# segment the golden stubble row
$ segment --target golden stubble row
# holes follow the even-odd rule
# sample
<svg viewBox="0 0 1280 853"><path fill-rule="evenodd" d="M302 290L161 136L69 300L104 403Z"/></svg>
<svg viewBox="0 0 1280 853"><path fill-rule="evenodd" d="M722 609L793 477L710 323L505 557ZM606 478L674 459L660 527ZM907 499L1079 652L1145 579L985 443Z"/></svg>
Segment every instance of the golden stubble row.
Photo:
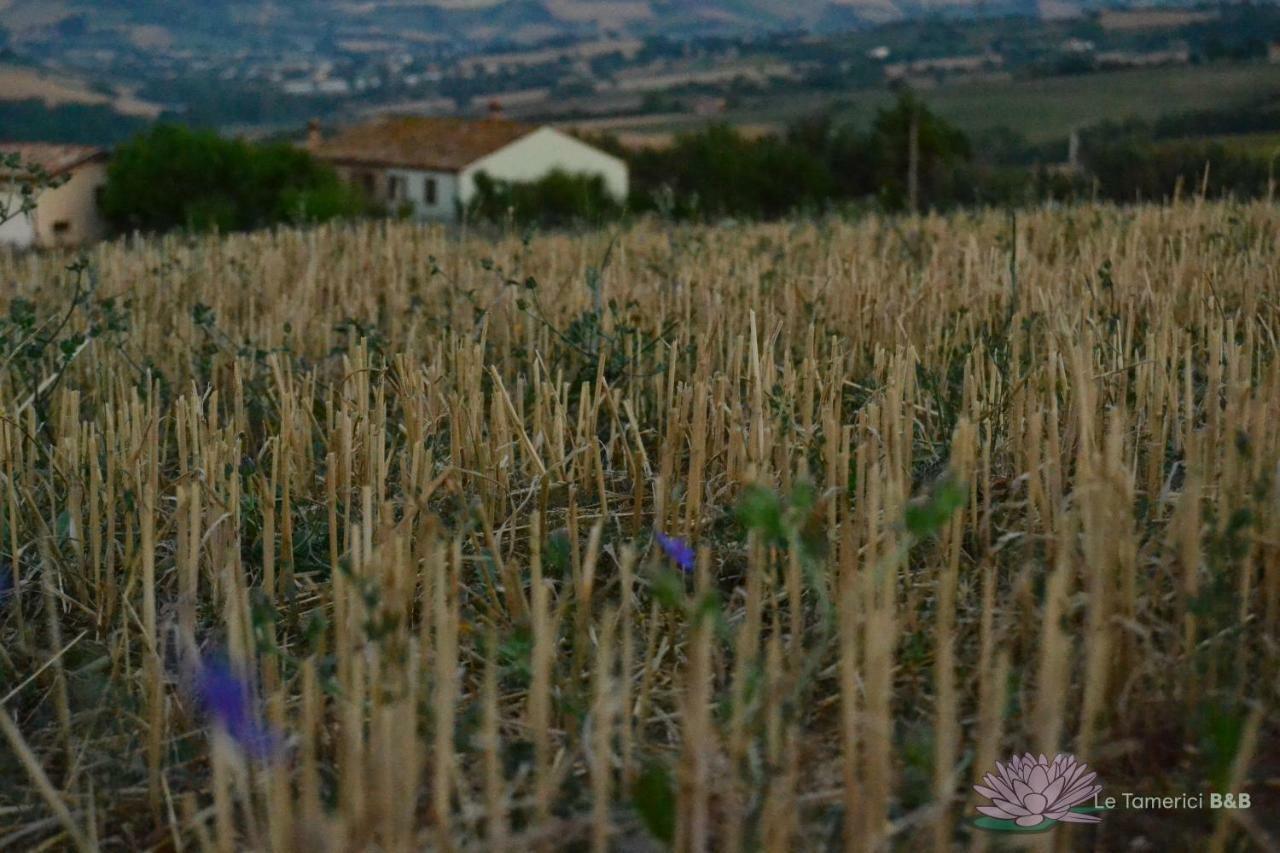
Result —
<svg viewBox="0 0 1280 853"><path fill-rule="evenodd" d="M0 836L92 847L145 845L187 849L553 849L574 841L595 849L645 849L644 811L669 809L678 850L985 846L966 823L970 784L1009 751L1068 752L1113 771L1158 738L1196 739L1184 726L1203 697L1242 708L1244 732L1230 760L1230 784L1247 786L1260 734L1274 730L1280 579L1280 512L1275 511L1280 362L1275 356L1279 213L1267 205L1188 204L1127 209L1085 207L916 219L675 228L648 221L615 233L470 235L394 223L110 244L91 254L96 299L115 297L129 320L126 334L95 339L72 360L45 406L10 371L0 381L4 560L21 594L0 615L5 667L21 682L0 717L15 757L0 805ZM281 747L262 761L193 699L191 672L220 652ZM753 484L790 497L808 483L817 497L783 543L741 528L733 507ZM0 281L54 315L68 281L56 255L1 255ZM903 521L945 479L963 484L966 503L922 541ZM657 591L672 566L652 531L679 538L697 551L675 602ZM1229 816L1183 827L1218 849L1259 829ZM1130 772L1171 785L1192 783L1197 768L1157 759ZM86 701L79 685L91 670L118 709ZM1063 834L1066 843L1109 845L1108 837ZM104 786L106 762L132 767Z"/></svg>

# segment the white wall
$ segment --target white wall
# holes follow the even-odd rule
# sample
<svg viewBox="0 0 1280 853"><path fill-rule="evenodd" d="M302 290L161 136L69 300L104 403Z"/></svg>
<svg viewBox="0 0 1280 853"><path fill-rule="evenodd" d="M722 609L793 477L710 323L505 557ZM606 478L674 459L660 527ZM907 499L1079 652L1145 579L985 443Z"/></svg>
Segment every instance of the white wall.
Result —
<svg viewBox="0 0 1280 853"><path fill-rule="evenodd" d="M31 246L35 239L35 232L33 212L17 215L0 225L0 245L14 246L20 248L26 248ZM20 209L21 203L21 195L14 193L0 193L0 199L4 199L0 207L13 213Z"/></svg>
<svg viewBox="0 0 1280 853"><path fill-rule="evenodd" d="M368 176L372 178L370 199L384 205L389 213L396 214L403 202L412 203L414 218L422 220L453 220L456 216L456 204L458 176L453 173L406 169L376 167L340 166L337 171L341 179L354 185L364 187L363 177ZM396 200L391 199L388 192L389 180L392 176L401 179L405 194ZM436 197L434 205L426 201L426 182L429 178L436 181Z"/></svg>
<svg viewBox="0 0 1280 853"><path fill-rule="evenodd" d="M453 220L456 216L456 205L458 176L452 173L397 169L389 169L380 174L380 180L385 184L389 177L394 176L403 179L406 196L399 200L412 203L414 218L422 220ZM436 187L434 204L427 201L426 186L428 180L435 180ZM388 206L393 214L400 203L388 200Z"/></svg>
<svg viewBox="0 0 1280 853"><path fill-rule="evenodd" d="M43 190L38 195L37 208L26 215L14 217L0 226L0 244L17 246L23 248L35 245L43 247L83 245L102 238L106 233L106 225L97 206L97 190L106 183L107 168L104 162L89 162L77 167L62 186ZM21 197L13 193L11 182L0 186L0 194L9 195L9 210L17 209L21 201Z"/></svg>
<svg viewBox="0 0 1280 853"><path fill-rule="evenodd" d="M628 192L628 170L624 162L551 127L543 127L468 166L459 176L459 197L464 204L469 202L475 191L475 175L482 171L496 179L514 182L536 181L556 169L570 173L598 174L603 176L607 190L618 200L625 200Z"/></svg>
<svg viewBox="0 0 1280 853"><path fill-rule="evenodd" d="M37 243L43 247L83 245L104 238L108 229L98 207L97 193L107 182L107 164L100 160L82 164L76 167L65 184L41 193L36 212Z"/></svg>

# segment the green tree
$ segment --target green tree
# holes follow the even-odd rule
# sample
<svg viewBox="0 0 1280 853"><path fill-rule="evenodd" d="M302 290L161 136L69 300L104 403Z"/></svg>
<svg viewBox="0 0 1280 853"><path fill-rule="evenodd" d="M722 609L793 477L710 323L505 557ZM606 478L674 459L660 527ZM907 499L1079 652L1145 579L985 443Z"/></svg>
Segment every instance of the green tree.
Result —
<svg viewBox="0 0 1280 853"><path fill-rule="evenodd" d="M909 204L908 192L912 127L915 126L917 157L919 203L922 208L949 205L967 194L956 182L957 166L970 161L972 154L968 140L963 132L930 111L923 101L908 90L900 93L893 107L879 110L872 126L868 149L871 171L875 176L881 201L888 209L902 209Z"/></svg>
<svg viewBox="0 0 1280 853"><path fill-rule="evenodd" d="M175 228L230 231L257 228L282 223L313 222L358 214L365 207L355 190L341 183L332 169L312 158L307 152L284 143L259 144L222 138L212 131L200 131L174 125L158 125L115 149L101 203L104 216L119 230L160 231Z"/></svg>
<svg viewBox="0 0 1280 853"><path fill-rule="evenodd" d="M1230 149L1217 141L1185 140L1162 143L1135 137L1085 144L1083 160L1091 175L1096 178L1100 196L1122 202L1162 200L1173 196L1180 190L1185 197L1202 192L1212 198L1228 196L1245 198L1265 196L1269 191L1273 174L1270 159L1264 155Z"/></svg>
<svg viewBox="0 0 1280 853"><path fill-rule="evenodd" d="M831 198L833 189L832 175L820 157L803 147L775 135L753 139L722 123L701 131L680 136L670 149L640 152L632 160L633 179L637 187L636 207L655 207L655 199L665 193L673 199L671 212L678 216L774 218L799 209L823 207Z"/></svg>

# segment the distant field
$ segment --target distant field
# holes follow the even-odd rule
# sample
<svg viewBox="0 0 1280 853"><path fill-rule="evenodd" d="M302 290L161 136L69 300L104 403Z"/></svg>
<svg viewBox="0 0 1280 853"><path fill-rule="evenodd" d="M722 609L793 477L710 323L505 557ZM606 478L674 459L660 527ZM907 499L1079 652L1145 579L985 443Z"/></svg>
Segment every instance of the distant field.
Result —
<svg viewBox="0 0 1280 853"><path fill-rule="evenodd" d="M1099 24L1105 31L1143 31L1157 29L1170 29L1205 21L1215 20L1218 16L1217 11L1196 11L1173 9L1138 9L1134 10L1105 10L1100 13Z"/></svg>
<svg viewBox="0 0 1280 853"><path fill-rule="evenodd" d="M1102 72L1086 75L945 85L920 92L930 107L971 134L1003 125L1020 132L1033 142L1064 138L1074 128L1106 119L1153 118L1166 114L1236 105L1280 92L1280 65L1243 64L1208 67L1176 67ZM832 95L816 91L764 96L750 100L723 116L709 117L676 114L620 117L605 122L626 123L628 131L666 136L723 120L740 125L780 127L789 121L835 102L838 115L859 124L869 123L877 109L890 103L895 95L885 87Z"/></svg>
<svg viewBox="0 0 1280 853"><path fill-rule="evenodd" d="M0 99L11 100L41 99L49 106L71 103L93 104L106 102L108 98L104 95L86 88L81 81L52 75L28 67L0 65Z"/></svg>
<svg viewBox="0 0 1280 853"><path fill-rule="evenodd" d="M1184 67L1105 72L1087 75L946 86L922 94L931 107L969 132L1005 125L1019 131L1035 142L1068 136L1072 128L1105 119L1155 118L1163 114L1236 105L1280 90L1280 65L1250 65L1211 67ZM870 115L876 107L888 101L891 95L883 90L854 93L848 113Z"/></svg>
<svg viewBox="0 0 1280 853"><path fill-rule="evenodd" d="M90 89L82 80L50 74L27 67L12 65L0 65L0 101L20 101L39 98L49 108L70 104L95 105L110 105L120 114L153 118L160 114L161 106L140 100L131 94L119 92L112 95Z"/></svg>

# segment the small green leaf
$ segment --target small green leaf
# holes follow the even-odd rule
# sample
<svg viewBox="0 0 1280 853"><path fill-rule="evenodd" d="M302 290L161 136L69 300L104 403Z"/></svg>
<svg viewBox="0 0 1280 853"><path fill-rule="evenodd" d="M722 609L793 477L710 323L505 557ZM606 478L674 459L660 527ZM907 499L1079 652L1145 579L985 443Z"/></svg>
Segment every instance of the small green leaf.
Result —
<svg viewBox="0 0 1280 853"><path fill-rule="evenodd" d="M923 502L914 502L908 506L905 516L905 524L909 532L918 539L928 538L942 528L956 511L963 506L967 497L967 490L963 484L947 476L937 483L928 497Z"/></svg>
<svg viewBox="0 0 1280 853"><path fill-rule="evenodd" d="M209 327L214 323L215 315L213 309L209 306L203 303L198 302L193 306L192 313L192 319L196 326L201 327Z"/></svg>
<svg viewBox="0 0 1280 853"><path fill-rule="evenodd" d="M673 842L675 833L676 805L674 789L671 777L667 769L662 764L652 763L645 768L633 786L632 795L633 806L651 835L655 838L669 845Z"/></svg>
<svg viewBox="0 0 1280 853"><path fill-rule="evenodd" d="M817 499L817 492L812 483L806 480L800 480L795 483L792 489L789 502L795 514L804 514L813 507Z"/></svg>
<svg viewBox="0 0 1280 853"><path fill-rule="evenodd" d="M69 512L65 510L57 516L55 524L55 532L56 540L61 543L67 540L70 534L71 518Z"/></svg>
<svg viewBox="0 0 1280 853"><path fill-rule="evenodd" d="M784 544L787 538L783 520L783 511L781 501L775 493L759 485L751 485L744 491L738 503L736 514L739 523L748 529L758 531L769 543Z"/></svg>
<svg viewBox="0 0 1280 853"><path fill-rule="evenodd" d="M660 605L669 610L684 611L686 607L686 603L683 577L670 569L663 569L656 573L650 583L650 590L653 597Z"/></svg>
<svg viewBox="0 0 1280 853"><path fill-rule="evenodd" d="M1245 715L1236 709L1207 702L1200 707L1195 719L1200 748L1210 781L1215 788L1224 789L1228 786L1231 765L1237 753L1245 727Z"/></svg>
<svg viewBox="0 0 1280 853"><path fill-rule="evenodd" d="M532 635L528 627L519 627L501 641L498 650L498 657L504 676L511 678L520 686L526 686L531 680Z"/></svg>
<svg viewBox="0 0 1280 853"><path fill-rule="evenodd" d="M570 565L571 551L568 533L562 529L552 533L548 539L545 552L545 565L551 575L561 577L565 575Z"/></svg>

